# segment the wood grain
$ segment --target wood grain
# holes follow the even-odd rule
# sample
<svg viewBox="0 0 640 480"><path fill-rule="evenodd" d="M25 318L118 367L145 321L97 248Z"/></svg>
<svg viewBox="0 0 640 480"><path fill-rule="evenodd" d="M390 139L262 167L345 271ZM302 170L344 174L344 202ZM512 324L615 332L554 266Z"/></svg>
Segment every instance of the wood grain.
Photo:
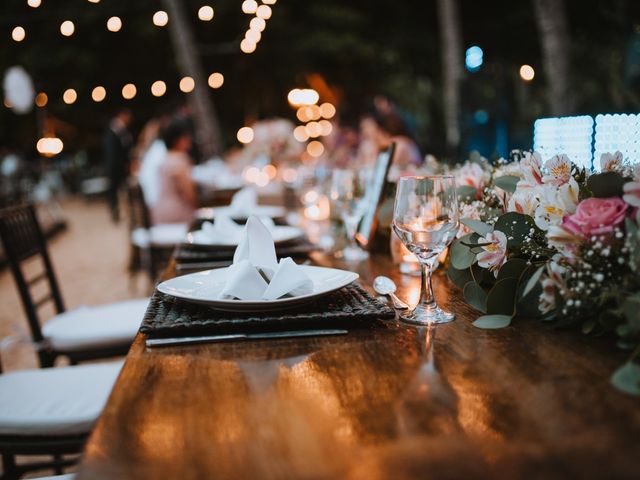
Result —
<svg viewBox="0 0 640 480"><path fill-rule="evenodd" d="M390 328L355 331L343 337L219 344L147 350L139 334L104 412L88 443L78 479L222 479L339 478L358 479L463 478L640 478L640 412L638 401L614 390L608 383L610 372L626 358L609 340L586 338L575 332L554 332L537 322L520 320L502 331L483 331L470 326L476 314L461 301L460 293L440 274L435 276L437 299L458 316L455 321L430 331L398 323ZM370 285L375 275L383 273L397 280L400 297L416 303L420 281L397 274L387 257L377 257L358 266L364 285ZM320 265L342 266L338 261L319 255L313 258Z"/></svg>

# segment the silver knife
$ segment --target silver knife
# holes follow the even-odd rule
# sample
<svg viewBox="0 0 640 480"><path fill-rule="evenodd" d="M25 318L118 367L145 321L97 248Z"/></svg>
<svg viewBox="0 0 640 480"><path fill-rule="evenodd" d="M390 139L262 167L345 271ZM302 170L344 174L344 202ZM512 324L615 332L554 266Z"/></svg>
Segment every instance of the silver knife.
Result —
<svg viewBox="0 0 640 480"><path fill-rule="evenodd" d="M237 340L252 340L307 337L319 336L342 335L348 334L348 330L338 329L320 329L316 330L285 331L281 332L246 333L202 336L166 338L146 339L145 342L146 346L151 348L155 347L187 345L193 344L225 342Z"/></svg>

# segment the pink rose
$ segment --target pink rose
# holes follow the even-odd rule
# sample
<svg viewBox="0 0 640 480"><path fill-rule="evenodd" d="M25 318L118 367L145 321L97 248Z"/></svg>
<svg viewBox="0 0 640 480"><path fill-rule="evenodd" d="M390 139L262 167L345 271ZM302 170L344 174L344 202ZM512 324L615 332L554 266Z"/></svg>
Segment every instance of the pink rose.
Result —
<svg viewBox="0 0 640 480"><path fill-rule="evenodd" d="M562 226L571 233L585 237L609 233L624 220L627 209L627 205L620 197L612 197L610 198L589 198L579 203L574 214L564 217Z"/></svg>

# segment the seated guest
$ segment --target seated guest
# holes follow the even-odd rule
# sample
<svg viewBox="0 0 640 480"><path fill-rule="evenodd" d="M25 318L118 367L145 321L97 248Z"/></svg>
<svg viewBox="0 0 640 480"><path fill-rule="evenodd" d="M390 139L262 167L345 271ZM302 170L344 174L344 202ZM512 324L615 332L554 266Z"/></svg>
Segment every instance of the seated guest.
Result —
<svg viewBox="0 0 640 480"><path fill-rule="evenodd" d="M151 207L151 215L153 224L168 223L187 223L191 221L194 211L197 207L197 189L191 177L192 161L188 153L192 146L191 130L189 125L183 118L176 118L171 121L164 130L162 138L167 150L166 155L159 168L159 193L157 199Z"/></svg>

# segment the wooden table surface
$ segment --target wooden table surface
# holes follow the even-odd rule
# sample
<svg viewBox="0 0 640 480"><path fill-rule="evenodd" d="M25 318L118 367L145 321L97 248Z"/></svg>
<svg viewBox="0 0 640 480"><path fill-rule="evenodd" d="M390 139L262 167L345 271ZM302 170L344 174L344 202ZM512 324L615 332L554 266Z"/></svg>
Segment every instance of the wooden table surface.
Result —
<svg viewBox="0 0 640 480"><path fill-rule="evenodd" d="M640 478L640 401L616 391L608 383L610 372L626 358L609 340L587 338L576 332L555 332L535 321L519 320L502 331L482 331L471 326L475 313L461 301L460 294L441 273L436 276L436 294L440 302L457 314L456 321L429 330L392 322L386 327L351 331L348 336L216 344L147 350L140 334L136 338L111 397L87 445L78 479L269 479L542 478ZM356 267L365 286L379 273L396 279L401 297L416 303L419 291L419 279L398 275L387 257L377 257ZM340 266L339 262L317 255L318 264Z"/></svg>

